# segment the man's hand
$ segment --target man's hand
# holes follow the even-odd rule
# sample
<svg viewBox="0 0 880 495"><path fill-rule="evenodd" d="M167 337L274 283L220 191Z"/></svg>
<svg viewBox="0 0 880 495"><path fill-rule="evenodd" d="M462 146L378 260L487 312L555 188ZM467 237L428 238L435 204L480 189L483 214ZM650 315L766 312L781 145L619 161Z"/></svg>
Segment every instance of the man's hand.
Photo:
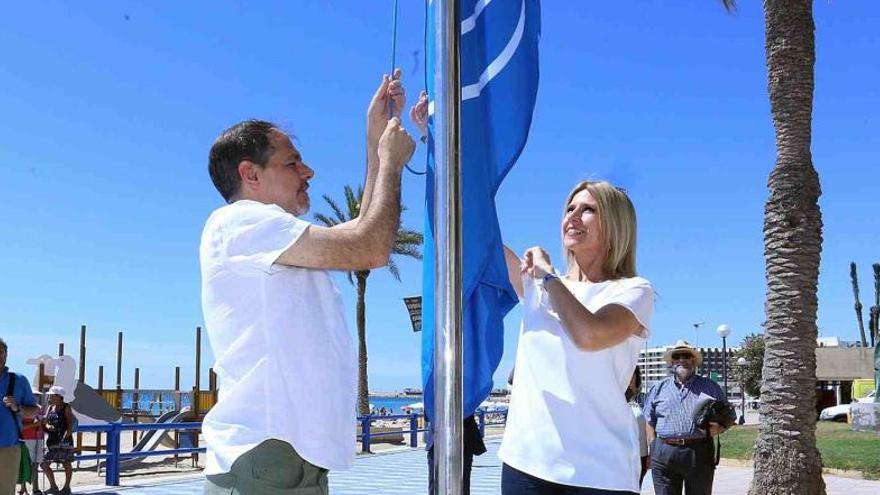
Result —
<svg viewBox="0 0 880 495"><path fill-rule="evenodd" d="M380 84L369 105L367 113L367 137L369 146L374 150L388 122L390 117L400 117L405 103L405 92L400 80L401 70L396 68L392 76L384 75Z"/></svg>
<svg viewBox="0 0 880 495"><path fill-rule="evenodd" d="M546 274L553 273L553 268L548 253L542 248L537 246L529 249L525 252L522 262L522 272L536 279L542 279Z"/></svg>
<svg viewBox="0 0 880 495"><path fill-rule="evenodd" d="M5 407L9 408L12 412L18 412L20 409L17 402L13 396L5 396L3 399L3 403Z"/></svg>
<svg viewBox="0 0 880 495"><path fill-rule="evenodd" d="M418 128L422 137L427 136L428 128L427 130L428 120L428 96L426 91L422 89L417 102L410 110L410 117L413 122Z"/></svg>
<svg viewBox="0 0 880 495"><path fill-rule="evenodd" d="M722 433L727 430L723 426L718 423L714 422L709 422L709 433L712 438Z"/></svg>
<svg viewBox="0 0 880 495"><path fill-rule="evenodd" d="M399 118L393 117L388 121L379 141L378 153L381 166L394 166L399 171L404 165L408 163L415 149L415 143L412 138L408 133L400 124Z"/></svg>

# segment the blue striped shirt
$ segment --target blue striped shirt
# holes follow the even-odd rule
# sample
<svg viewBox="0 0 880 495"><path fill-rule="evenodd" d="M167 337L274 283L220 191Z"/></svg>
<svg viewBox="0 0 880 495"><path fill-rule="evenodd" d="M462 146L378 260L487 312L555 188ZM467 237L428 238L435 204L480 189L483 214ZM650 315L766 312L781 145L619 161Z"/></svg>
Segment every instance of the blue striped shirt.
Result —
<svg viewBox="0 0 880 495"><path fill-rule="evenodd" d="M694 375L683 384L678 383L674 374L655 384L649 391L645 399L643 411L646 420L655 430L658 436L662 438L698 438L706 436L706 432L698 428L692 419L692 414L699 396L704 393L718 400L728 401L720 386L709 378Z"/></svg>

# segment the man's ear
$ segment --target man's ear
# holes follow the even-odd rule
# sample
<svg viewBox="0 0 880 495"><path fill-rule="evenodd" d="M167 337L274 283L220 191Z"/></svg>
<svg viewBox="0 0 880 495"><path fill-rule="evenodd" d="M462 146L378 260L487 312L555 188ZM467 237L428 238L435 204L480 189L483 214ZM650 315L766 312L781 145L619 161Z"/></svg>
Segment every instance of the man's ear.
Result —
<svg viewBox="0 0 880 495"><path fill-rule="evenodd" d="M238 166L238 171L241 181L243 187L247 187L251 189L258 187L260 177L259 170L259 166L255 163L249 160L242 160Z"/></svg>

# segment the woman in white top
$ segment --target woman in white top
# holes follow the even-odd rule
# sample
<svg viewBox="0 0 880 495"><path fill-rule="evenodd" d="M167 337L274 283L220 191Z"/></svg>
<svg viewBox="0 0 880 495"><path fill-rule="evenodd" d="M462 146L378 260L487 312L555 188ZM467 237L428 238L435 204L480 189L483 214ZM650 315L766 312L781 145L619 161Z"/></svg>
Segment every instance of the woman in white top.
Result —
<svg viewBox="0 0 880 495"><path fill-rule="evenodd" d="M641 471L639 479L640 486L650 466L650 461L649 450L647 440L647 423L642 410L643 395L639 397L641 393L641 374L640 369L637 365L625 394L626 398L638 425L639 430L639 449L641 461Z"/></svg>
<svg viewBox="0 0 880 495"><path fill-rule="evenodd" d="M655 295L649 281L636 276L635 258L636 238L636 219L634 207L624 191L608 183L587 181L577 185L568 196L560 226L566 262L564 271L557 274L545 249L533 246L520 260L511 250L505 249L510 277L524 307L515 368L516 374L506 430L499 455L503 462L502 489L503 495L548 494L606 494L637 493L639 489L640 460L638 428L624 395L647 335Z"/></svg>

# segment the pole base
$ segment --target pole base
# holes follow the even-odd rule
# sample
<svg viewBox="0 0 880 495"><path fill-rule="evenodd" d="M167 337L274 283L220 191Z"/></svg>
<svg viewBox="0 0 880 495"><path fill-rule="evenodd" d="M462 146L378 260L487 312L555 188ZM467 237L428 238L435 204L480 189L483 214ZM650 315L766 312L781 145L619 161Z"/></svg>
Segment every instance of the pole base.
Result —
<svg viewBox="0 0 880 495"><path fill-rule="evenodd" d="M880 434L880 403L852 403L850 406L851 422L853 431L859 431L874 432Z"/></svg>

